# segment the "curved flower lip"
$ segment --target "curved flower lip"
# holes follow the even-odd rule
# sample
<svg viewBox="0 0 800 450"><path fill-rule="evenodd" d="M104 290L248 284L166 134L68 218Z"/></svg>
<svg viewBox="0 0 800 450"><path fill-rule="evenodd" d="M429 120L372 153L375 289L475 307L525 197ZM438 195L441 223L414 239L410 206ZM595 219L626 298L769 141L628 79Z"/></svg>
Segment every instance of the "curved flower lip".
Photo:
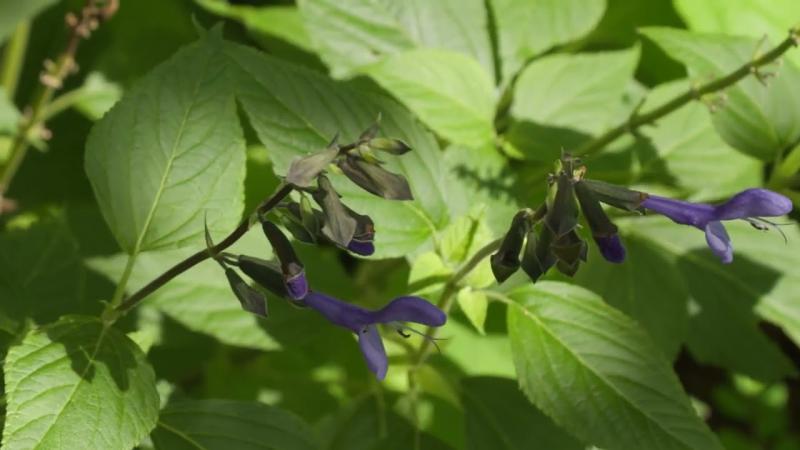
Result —
<svg viewBox="0 0 800 450"><path fill-rule="evenodd" d="M714 211L715 220L725 220L740 219L752 217L772 217L785 215L792 211L793 205L790 199L780 194L765 189L757 188L753 188L740 192L724 203L716 207Z"/></svg>
<svg viewBox="0 0 800 450"><path fill-rule="evenodd" d="M595 236L594 239L603 257L608 261L614 263L622 263L626 256L626 251L618 235L615 234L610 236Z"/></svg>

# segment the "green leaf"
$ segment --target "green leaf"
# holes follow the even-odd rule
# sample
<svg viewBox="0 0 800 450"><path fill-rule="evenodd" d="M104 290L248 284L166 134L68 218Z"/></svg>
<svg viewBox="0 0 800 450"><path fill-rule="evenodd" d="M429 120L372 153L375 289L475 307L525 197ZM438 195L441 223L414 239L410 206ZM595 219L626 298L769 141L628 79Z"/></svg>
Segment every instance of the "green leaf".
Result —
<svg viewBox="0 0 800 450"><path fill-rule="evenodd" d="M706 0L701 2L690 0L674 0L674 7L692 31L726 34L740 36L748 36L759 39L766 35L774 42L778 42L786 38L790 28L797 25L800 20L800 4L793 0ZM789 52L786 57L796 64L800 64L800 55L796 52Z"/></svg>
<svg viewBox="0 0 800 450"><path fill-rule="evenodd" d="M28 228L12 229L0 234L0 303L0 313L19 323L29 318L40 324L51 322L68 313L87 312L89 305L84 296L84 284L85 274L77 245L63 218L46 218L31 224Z"/></svg>
<svg viewBox="0 0 800 450"><path fill-rule="evenodd" d="M791 363L769 339L758 328L758 315L781 326L796 342L800 342L800 309L793 300L800 287L800 234L794 226L782 229L789 240L787 245L777 233L764 235L743 222L725 222L735 253L734 262L729 265L722 265L706 246L703 232L691 227L674 224L664 218L653 218L619 222L625 238L634 234L637 239L646 239L674 264L688 288L690 315L687 344L695 357L702 362L714 364L766 381L773 381L795 372ZM667 273L671 270L668 266L655 266L652 270ZM649 290L668 289L662 285Z"/></svg>
<svg viewBox="0 0 800 450"><path fill-rule="evenodd" d="M450 51L426 49L416 49L389 56L376 64L366 67L364 71L415 113L436 132L453 143L475 146L490 142L493 137L494 97L492 80L484 69L473 59L461 54Z"/></svg>
<svg viewBox="0 0 800 450"><path fill-rule="evenodd" d="M574 41L587 34L598 24L606 8L606 0L488 0L496 26L503 86L523 67L526 61L552 47Z"/></svg>
<svg viewBox="0 0 800 450"><path fill-rule="evenodd" d="M581 450L586 447L558 427L545 415L530 404L514 381L502 378L486 377L475 377L462 379L462 397L466 418L466 434L467 450L482 450L491 448L501 450L523 450L536 449L559 450Z"/></svg>
<svg viewBox="0 0 800 450"><path fill-rule="evenodd" d="M459 307L479 333L484 334L484 327L488 306L488 300L486 296L483 292L474 290L469 287L464 287L457 293L457 300Z"/></svg>
<svg viewBox="0 0 800 450"><path fill-rule="evenodd" d="M159 399L156 389L154 372L135 343L116 330L105 326L97 319L84 317L70 317L40 329L31 331L16 345L11 348L5 362L5 391L8 396L7 415L3 438L3 449L53 448L58 449L128 449L139 443L157 423Z"/></svg>
<svg viewBox="0 0 800 450"><path fill-rule="evenodd" d="M692 200L716 199L731 195L749 187L759 185L762 179L762 163L756 159L737 151L725 143L716 132L705 106L697 103L691 103L659 120L657 126L643 128L640 132L648 138L655 151L655 155L641 155L643 176L660 180L665 179L686 190ZM659 86L648 94L647 100L641 109L645 113L652 108L656 107L685 91L689 84L681 80Z"/></svg>
<svg viewBox="0 0 800 450"><path fill-rule="evenodd" d="M44 9L57 2L57 0L27 0L22 2L11 0L2 0L0 3L0 46L4 42L9 35L11 35L18 24L23 21L31 19Z"/></svg>
<svg viewBox="0 0 800 450"><path fill-rule="evenodd" d="M11 100L7 96L4 88L0 85L0 135L12 135L16 133L20 115L16 107Z"/></svg>
<svg viewBox="0 0 800 450"><path fill-rule="evenodd" d="M92 129L87 144L85 167L104 216L121 247L130 254L191 244L201 245L204 216L212 230L227 230L234 227L242 213L245 164L245 147L220 41L212 37L179 52L148 75L133 89Z"/></svg>
<svg viewBox="0 0 800 450"><path fill-rule="evenodd" d="M228 400L184 400L168 404L160 413L157 426L151 437L156 450L204 449L209 450L263 449L300 450L320 449L312 429L298 417L286 411L260 403Z"/></svg>
<svg viewBox="0 0 800 450"><path fill-rule="evenodd" d="M380 199L358 187L342 176L331 174L330 178L346 205L358 213L369 215L375 222L376 257L389 257L407 255L428 243L434 230L442 228L449 220L440 149L431 135L400 105L379 94L367 92L358 85L334 82L314 72L290 65L245 47L229 44L225 50L230 62L239 69L236 84L237 96L259 138L267 146L276 173L284 174L293 159L326 146L333 136L340 132L342 142L354 141L378 114L382 114L381 129L385 136L402 139L414 149L401 157L387 157L385 168L405 178L415 194L413 203Z"/></svg>
<svg viewBox="0 0 800 450"><path fill-rule="evenodd" d="M494 74L487 15L483 0L410 0L399 2L392 0L299 0L298 5L308 31L322 59L331 69L332 74L337 78L349 75L356 69L378 61L384 56L419 47L444 49L462 53L478 61L488 73Z"/></svg>
<svg viewBox="0 0 800 450"><path fill-rule="evenodd" d="M255 315L244 311L233 292L222 269L214 261L205 261L171 281L149 296L148 303L173 319L181 323L190 329L210 335L227 344L263 350L274 350L280 348L279 344L267 334L264 328L265 323ZM131 290L139 289L189 254L185 250L142 253L137 259L127 287ZM127 258L126 254L117 256L92 258L89 262L91 268L103 274L112 280L117 281L123 272ZM253 230L240 245L240 248L257 248L249 244L260 238L260 230ZM264 241L257 252L261 256L267 252L268 246ZM272 296L268 296L268 301L276 299Z"/></svg>
<svg viewBox="0 0 800 450"><path fill-rule="evenodd" d="M662 249L650 241L634 235L624 237L623 242L626 249L626 260L621 264L612 264L602 258L596 246L591 246L588 262L584 265L575 277L577 283L592 290L610 304L636 320L645 329L662 352L671 360L675 358L687 335L689 322L688 291L681 274L662 253Z"/></svg>
<svg viewBox="0 0 800 450"><path fill-rule="evenodd" d="M75 108L91 120L98 120L104 116L122 96L122 88L118 85L106 79L102 73L98 72L92 72L87 77L82 87L77 90L79 95L75 100Z"/></svg>
<svg viewBox="0 0 800 450"><path fill-rule="evenodd" d="M629 112L617 106L631 81L639 58L638 46L627 50L586 54L559 54L548 56L533 62L522 71L516 84L511 112L515 119L545 126L567 128L584 133L595 134L603 131L626 117Z"/></svg>
<svg viewBox="0 0 800 450"><path fill-rule="evenodd" d="M586 290L562 283L542 282L512 291L510 298L517 303L508 306L508 327L517 375L523 390L533 403L560 425L583 440L604 448L631 450L660 448L702 450L721 449L720 444L696 414L671 367L648 335L631 319L602 302L600 298Z"/></svg>
<svg viewBox="0 0 800 450"><path fill-rule="evenodd" d="M796 88L800 80L800 71L793 64L784 64L780 67L768 67L761 70L777 73L766 88L753 76L746 78L725 91L726 99L722 108L713 115L712 119L717 131L729 145L747 154L765 161L770 161L786 148L795 145L800 137L800 96ZM656 27L641 29L642 33L661 47L668 55L686 65L694 82L703 83L728 74L751 60L758 49L758 41L753 39L694 33L683 30Z"/></svg>
<svg viewBox="0 0 800 450"><path fill-rule="evenodd" d="M484 335L479 334L474 328L455 320L449 320L440 331L439 336L447 336L448 340L440 344L443 348L442 355L457 366L465 374L472 376L481 376L481 375L513 378L515 371L511 355L508 336L504 333L488 332Z"/></svg>

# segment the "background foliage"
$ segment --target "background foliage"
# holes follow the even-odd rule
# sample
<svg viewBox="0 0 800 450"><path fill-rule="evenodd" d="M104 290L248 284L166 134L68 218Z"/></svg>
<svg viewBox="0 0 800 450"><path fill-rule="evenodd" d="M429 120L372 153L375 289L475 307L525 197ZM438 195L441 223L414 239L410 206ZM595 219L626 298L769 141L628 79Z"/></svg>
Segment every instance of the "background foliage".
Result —
<svg viewBox="0 0 800 450"><path fill-rule="evenodd" d="M3 356L2 448L409 449L800 449L800 231L794 223L766 236L741 223L728 227L737 251L734 263L723 267L706 249L701 233L657 217L616 217L629 255L622 265L607 264L591 246L589 260L573 280L552 272L534 286L521 274L497 287L486 258L455 284L455 275L483 246L504 234L515 211L543 202L548 174L561 151L584 148L603 132L694 87L723 76L775 46L800 19L800 6L792 0L305 0L289 1L122 0L116 13L79 46L78 69L44 110L46 129L35 128L23 137L32 147L5 195L15 206L0 210L0 350ZM215 237L225 236L274 189L295 156L320 150L338 132L345 143L353 140L381 113L383 135L404 139L414 151L386 165L409 180L415 201L392 202L371 196L332 174L332 181L349 206L376 220L376 255L359 260L330 246L296 245L314 288L373 309L402 294L416 293L449 310L450 319L439 334L441 351L426 355L422 339L387 338L390 366L385 382L374 381L349 333L331 326L316 314L273 300L267 320L242 311L217 265L206 261L165 285L112 327L100 320L105 304L141 287L187 255L203 248L203 219ZM784 58L721 92L709 94L585 157L592 178L695 201L719 201L746 187L767 186L800 203L800 50L789 51ZM42 62L63 50L65 14L84 5L79 0L0 1L0 168L6 169L41 78ZM232 251L268 258L272 252L256 230L238 242Z"/></svg>

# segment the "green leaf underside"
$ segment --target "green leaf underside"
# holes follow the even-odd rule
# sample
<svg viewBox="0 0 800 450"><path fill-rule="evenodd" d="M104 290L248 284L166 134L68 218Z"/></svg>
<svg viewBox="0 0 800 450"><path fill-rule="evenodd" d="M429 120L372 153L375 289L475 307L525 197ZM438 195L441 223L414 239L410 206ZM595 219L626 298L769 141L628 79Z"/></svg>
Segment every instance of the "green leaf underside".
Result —
<svg viewBox="0 0 800 450"><path fill-rule="evenodd" d="M533 403L563 427L582 439L602 447L625 450L644 449L721 449L720 444L692 409L688 398L666 360L646 333L631 319L605 304L593 294L580 288L557 282L542 282L512 291L509 297L520 304L509 306L508 317L509 334L518 378L524 391Z"/></svg>
<svg viewBox="0 0 800 450"><path fill-rule="evenodd" d="M221 449L230 450L246 449L283 450L307 450L320 449L311 428L296 416L286 411L260 403L228 400L185 400L169 404L159 415L158 424L151 437L156 450L204 449L209 450Z"/></svg>
<svg viewBox="0 0 800 450"><path fill-rule="evenodd" d="M731 146L754 157L767 161L771 160L787 147L796 143L800 137L800 93L796 88L800 80L800 70L791 64L783 64L780 68L770 67L762 69L768 72L777 72L777 76L769 80L769 86L764 86L752 75L726 90L726 98L721 109L713 115L713 122L719 134ZM738 68L752 59L758 48L758 41L754 39L694 33L683 30L660 28L645 28L640 31L661 47L669 56L686 65L695 82L702 83L724 75Z"/></svg>
<svg viewBox="0 0 800 450"><path fill-rule="evenodd" d="M478 61L488 74L494 74L487 15L483 0L408 0L400 2L392 0L299 0L298 5L308 31L322 60L328 65L336 78L351 74L354 70L378 61L385 56L416 48L433 48L449 50L465 54Z"/></svg>
<svg viewBox="0 0 800 450"><path fill-rule="evenodd" d="M459 53L441 50L418 49L403 52L384 58L381 62L364 68L365 72L407 106L435 131L451 142L474 146L490 142L494 136L493 125L494 108L492 80L476 61Z"/></svg>
<svg viewBox="0 0 800 450"><path fill-rule="evenodd" d="M222 42L207 39L204 45L194 45L177 53L149 74L120 101L92 130L87 141L86 170L105 218L122 248L130 254L191 244L201 245L204 217L211 230L230 230L239 221L243 207L243 184L245 172L245 147L231 86L230 75L222 57Z"/></svg>
<svg viewBox="0 0 800 450"><path fill-rule="evenodd" d="M663 266L652 268L666 272L677 269L688 289L688 302L690 314L687 343L691 351L700 361L718 365L766 381L773 381L796 372L791 363L769 339L758 328L759 317L780 325L795 342L800 342L800 309L792 300L800 288L800 234L795 227L783 227L788 243L776 232L764 233L757 231L744 222L724 222L734 248L734 262L729 265L722 265L706 246L703 232L691 227L677 225L663 218L652 218L618 221L624 236L634 235L637 240L646 240L669 259L674 268Z"/></svg>
<svg viewBox="0 0 800 450"><path fill-rule="evenodd" d="M29 332L20 343L11 348L5 362L5 386L8 397L7 415L3 438L3 449L23 449L34 448L62 449L93 448L116 449L131 448L147 435L156 424L159 403L154 374L138 346L113 328L105 328L98 319L77 317L67 318L41 329Z"/></svg>
<svg viewBox="0 0 800 450"><path fill-rule="evenodd" d="M464 406L467 450L497 449L512 450L544 449L551 450L581 450L586 447L558 427L546 416L529 403L514 381L504 378L482 377L462 379L462 399Z"/></svg>

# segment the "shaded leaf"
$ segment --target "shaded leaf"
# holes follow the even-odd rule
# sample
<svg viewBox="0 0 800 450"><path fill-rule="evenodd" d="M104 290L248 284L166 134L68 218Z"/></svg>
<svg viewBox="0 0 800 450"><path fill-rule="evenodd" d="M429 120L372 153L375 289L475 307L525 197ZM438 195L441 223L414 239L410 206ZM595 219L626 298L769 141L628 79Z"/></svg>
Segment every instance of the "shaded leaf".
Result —
<svg viewBox="0 0 800 450"><path fill-rule="evenodd" d="M6 39L11 35L18 24L23 21L31 19L44 9L57 2L57 0L28 0L21 2L4 0L0 2L0 44L3 44Z"/></svg>

